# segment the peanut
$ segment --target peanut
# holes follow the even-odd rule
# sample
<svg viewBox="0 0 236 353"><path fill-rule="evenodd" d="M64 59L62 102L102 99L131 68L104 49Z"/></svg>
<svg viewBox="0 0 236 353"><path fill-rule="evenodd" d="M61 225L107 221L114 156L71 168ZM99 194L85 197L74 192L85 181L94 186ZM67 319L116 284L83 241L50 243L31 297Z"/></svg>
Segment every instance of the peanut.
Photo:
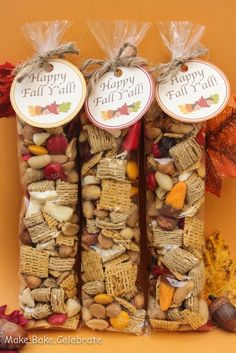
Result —
<svg viewBox="0 0 236 353"><path fill-rule="evenodd" d="M193 290L194 286L194 282L192 281L188 281L185 285L176 289L173 299L173 303L176 304L181 304L189 293Z"/></svg>
<svg viewBox="0 0 236 353"><path fill-rule="evenodd" d="M84 201L82 207L84 216L88 219L92 219L94 216L94 211L95 207L93 203L90 201Z"/></svg>
<svg viewBox="0 0 236 353"><path fill-rule="evenodd" d="M91 319L86 322L86 324L90 329L95 330L101 331L106 330L109 324L108 323L108 322L102 319Z"/></svg>
<svg viewBox="0 0 236 353"><path fill-rule="evenodd" d="M173 186L173 182L169 175L161 173L162 172L157 171L155 174L155 177L158 184L162 189L166 191L170 191L171 190Z"/></svg>
<svg viewBox="0 0 236 353"><path fill-rule="evenodd" d="M100 304L95 303L91 305L89 309L91 314L98 319L101 319L106 317L106 311L104 306Z"/></svg>
<svg viewBox="0 0 236 353"><path fill-rule="evenodd" d="M111 318L116 317L120 314L121 310L121 308L120 304L114 302L114 303L109 304L106 308L106 312L107 316Z"/></svg>
<svg viewBox="0 0 236 353"><path fill-rule="evenodd" d="M101 192L101 188L99 186L93 185L86 185L82 187L82 197L86 200L95 200L99 199Z"/></svg>
<svg viewBox="0 0 236 353"><path fill-rule="evenodd" d="M111 248L113 244L113 240L104 236L101 232L98 236L98 242L101 248L106 249L107 249Z"/></svg>
<svg viewBox="0 0 236 353"><path fill-rule="evenodd" d="M205 325L207 322L209 318L209 311L207 302L203 299L200 298L199 301L199 313L202 319L202 325Z"/></svg>

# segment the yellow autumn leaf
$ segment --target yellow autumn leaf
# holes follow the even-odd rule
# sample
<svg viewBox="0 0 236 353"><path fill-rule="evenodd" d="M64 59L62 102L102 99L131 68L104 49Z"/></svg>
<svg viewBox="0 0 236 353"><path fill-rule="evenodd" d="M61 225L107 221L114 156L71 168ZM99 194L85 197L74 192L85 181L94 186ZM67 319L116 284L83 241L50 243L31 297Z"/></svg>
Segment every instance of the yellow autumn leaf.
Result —
<svg viewBox="0 0 236 353"><path fill-rule="evenodd" d="M205 271L206 275L205 292L206 297L211 294L215 296L228 296L232 303L236 306L236 262L232 260L230 254L228 246L225 242L220 232L218 231L209 237L206 243L204 254Z"/></svg>
<svg viewBox="0 0 236 353"><path fill-rule="evenodd" d="M180 105L178 106L181 112L185 114L188 114L189 112L186 107L186 105Z"/></svg>
<svg viewBox="0 0 236 353"><path fill-rule="evenodd" d="M31 105L29 105L28 108L29 114L32 116L36 116L37 115L35 109L35 107Z"/></svg>
<svg viewBox="0 0 236 353"><path fill-rule="evenodd" d="M109 118L107 112L108 111L101 111L101 116L103 120L109 120Z"/></svg>

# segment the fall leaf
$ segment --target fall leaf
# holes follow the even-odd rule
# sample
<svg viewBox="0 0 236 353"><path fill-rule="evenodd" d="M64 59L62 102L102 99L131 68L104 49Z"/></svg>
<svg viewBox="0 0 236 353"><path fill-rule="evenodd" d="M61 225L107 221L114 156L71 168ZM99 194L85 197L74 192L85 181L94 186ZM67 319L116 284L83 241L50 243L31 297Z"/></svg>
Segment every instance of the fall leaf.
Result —
<svg viewBox="0 0 236 353"><path fill-rule="evenodd" d="M207 298L210 294L216 296L228 296L232 303L236 306L236 263L231 259L229 250L220 232L218 231L211 235L206 242L204 255L205 271L206 276L205 291L205 297Z"/></svg>
<svg viewBox="0 0 236 353"><path fill-rule="evenodd" d="M207 103L207 99L202 96L196 103L197 104L201 107L209 107L209 104Z"/></svg>
<svg viewBox="0 0 236 353"><path fill-rule="evenodd" d="M236 96L234 96L231 103L216 117L207 121L206 144L206 167L207 171L206 178L206 190L213 193L219 197L220 195L222 183L224 177L236 177Z"/></svg>
<svg viewBox="0 0 236 353"><path fill-rule="evenodd" d="M141 101L136 101L138 102L133 103L132 107L133 109L132 108L133 112L136 112L140 109Z"/></svg>
<svg viewBox="0 0 236 353"><path fill-rule="evenodd" d="M212 100L213 104L217 104L219 100L219 94L213 94L215 95L211 95L210 98Z"/></svg>
<svg viewBox="0 0 236 353"><path fill-rule="evenodd" d="M56 102L53 103L47 106L48 109L50 113L57 114L58 114L58 109L57 111L58 106L57 106Z"/></svg>
<svg viewBox="0 0 236 353"><path fill-rule="evenodd" d="M128 107L126 103L123 105L122 104L122 108L121 106L118 110L121 114L122 115L129 115Z"/></svg>
<svg viewBox="0 0 236 353"><path fill-rule="evenodd" d="M71 102L67 102L65 103L66 102L62 103L59 105L59 112L66 112L64 113L68 112L71 106Z"/></svg>

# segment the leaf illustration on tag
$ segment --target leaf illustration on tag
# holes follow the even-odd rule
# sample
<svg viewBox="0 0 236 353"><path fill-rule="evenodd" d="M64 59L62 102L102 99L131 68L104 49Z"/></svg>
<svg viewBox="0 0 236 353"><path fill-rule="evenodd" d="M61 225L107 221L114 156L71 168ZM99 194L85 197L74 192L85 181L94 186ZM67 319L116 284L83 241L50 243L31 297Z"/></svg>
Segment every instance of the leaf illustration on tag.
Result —
<svg viewBox="0 0 236 353"><path fill-rule="evenodd" d="M134 103L133 106L133 112L137 112L140 108L141 104L141 101L138 101Z"/></svg>
<svg viewBox="0 0 236 353"><path fill-rule="evenodd" d="M67 102L65 103L66 102L62 103L59 105L59 111L62 112L67 112L69 111L71 106L71 102Z"/></svg>
<svg viewBox="0 0 236 353"><path fill-rule="evenodd" d="M121 115L129 115L128 107L126 103L123 105L121 106L123 107L118 108L118 112L119 111Z"/></svg>
<svg viewBox="0 0 236 353"><path fill-rule="evenodd" d="M197 105L198 103L200 107L209 107L209 104L207 103L207 99L202 96L196 103Z"/></svg>
<svg viewBox="0 0 236 353"><path fill-rule="evenodd" d="M57 109L58 107L55 101L54 103L53 103L49 105L48 105L47 109L48 107L49 112L54 114L58 114L58 110Z"/></svg>
<svg viewBox="0 0 236 353"><path fill-rule="evenodd" d="M207 169L206 180L206 190L220 197L222 182L224 177L236 177L236 98L234 95L232 102L216 117L207 121L206 144L206 165Z"/></svg>

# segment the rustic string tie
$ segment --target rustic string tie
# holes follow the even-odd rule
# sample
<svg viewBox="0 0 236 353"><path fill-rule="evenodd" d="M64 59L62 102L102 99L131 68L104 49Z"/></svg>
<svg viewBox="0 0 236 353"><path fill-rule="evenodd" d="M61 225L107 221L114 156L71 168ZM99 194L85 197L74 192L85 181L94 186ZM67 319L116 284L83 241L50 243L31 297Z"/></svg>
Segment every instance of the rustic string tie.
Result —
<svg viewBox="0 0 236 353"><path fill-rule="evenodd" d="M183 65L188 61L197 57L202 56L208 53L208 49L206 48L201 47L196 50L196 51L185 57L177 58L173 59L169 62L165 64L161 64L151 70L152 71L159 71L159 75L157 79L158 83L164 83L168 81L172 78L179 72L179 68Z"/></svg>
<svg viewBox="0 0 236 353"><path fill-rule="evenodd" d="M17 79L19 83L20 82L26 77L39 68L43 68L47 71L51 71L52 68L49 62L51 59L58 58L63 58L65 54L79 54L79 50L75 47L74 43L70 42L59 45L53 49L46 52L42 54L37 53L30 59L16 66L16 67L13 72L13 76L14 75L20 74L19 75Z"/></svg>
<svg viewBox="0 0 236 353"><path fill-rule="evenodd" d="M80 68L81 71L86 78L89 78L89 82L88 87L89 90L93 88L96 81L102 77L105 73L111 71L116 72L119 67L134 67L147 66L147 61L142 58L137 56L137 47L132 44L126 41L121 47L117 55L114 59L106 60L90 59L86 60L84 64ZM122 56L126 48L132 49L131 55ZM86 71L91 66L95 65L99 66L96 70Z"/></svg>

